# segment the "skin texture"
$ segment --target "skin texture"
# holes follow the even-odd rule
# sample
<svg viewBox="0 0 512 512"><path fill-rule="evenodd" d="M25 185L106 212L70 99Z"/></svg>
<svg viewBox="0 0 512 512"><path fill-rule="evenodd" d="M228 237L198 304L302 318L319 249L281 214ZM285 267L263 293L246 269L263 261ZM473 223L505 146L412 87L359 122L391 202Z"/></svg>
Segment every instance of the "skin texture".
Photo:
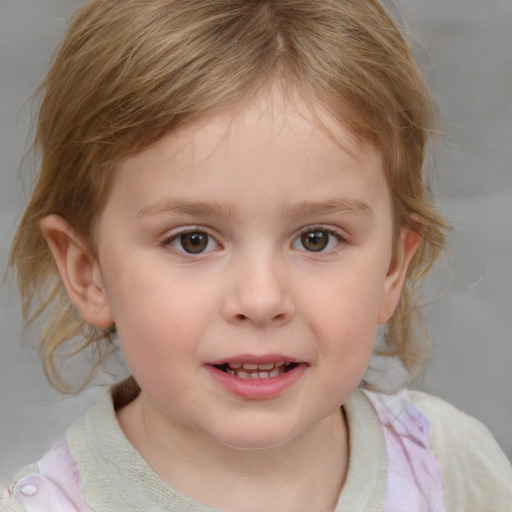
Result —
<svg viewBox="0 0 512 512"><path fill-rule="evenodd" d="M179 130L119 165L111 195L97 222L97 258L89 255L81 238L63 219L51 215L40 222L55 257L69 295L86 320L99 328L115 324L126 359L142 391L138 398L117 414L127 437L161 478L179 491L203 503L228 510L328 510L334 508L348 465L348 435L341 407L362 379L373 349L377 325L388 320L396 306L408 265L418 245L418 235L403 231L393 254L392 208L380 154L370 146L356 143L344 127L332 125L344 149L335 144L302 112L278 95L260 96L233 116L217 116ZM271 392L259 381L251 393L223 384L224 374L211 365L222 361L282 361L300 362L281 387ZM191 231L207 242L197 254L189 254ZM315 234L327 243L323 248Z"/></svg>

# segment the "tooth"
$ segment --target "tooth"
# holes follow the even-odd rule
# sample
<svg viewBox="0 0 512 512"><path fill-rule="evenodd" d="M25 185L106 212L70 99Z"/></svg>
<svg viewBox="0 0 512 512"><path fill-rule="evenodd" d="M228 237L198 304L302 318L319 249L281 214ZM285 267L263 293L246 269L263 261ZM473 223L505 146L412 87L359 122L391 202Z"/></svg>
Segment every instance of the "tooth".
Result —
<svg viewBox="0 0 512 512"><path fill-rule="evenodd" d="M249 370L254 370L258 369L258 365L257 364L243 363L243 368Z"/></svg>
<svg viewBox="0 0 512 512"><path fill-rule="evenodd" d="M283 361L279 361L279 362L274 363L276 367L283 366L285 363Z"/></svg>
<svg viewBox="0 0 512 512"><path fill-rule="evenodd" d="M229 367L235 369L241 368L242 366L242 364L240 363L229 363Z"/></svg>
<svg viewBox="0 0 512 512"><path fill-rule="evenodd" d="M233 375L236 375L236 373L232 370L228 368L226 371L226 373Z"/></svg>
<svg viewBox="0 0 512 512"><path fill-rule="evenodd" d="M263 371L262 371L258 373L259 377L263 379L268 379L269 377L269 372Z"/></svg>
<svg viewBox="0 0 512 512"><path fill-rule="evenodd" d="M257 379L259 378L259 374L256 372L254 372L249 374L251 379Z"/></svg>
<svg viewBox="0 0 512 512"><path fill-rule="evenodd" d="M251 373L242 371L239 371L236 373L237 377L244 379L248 379L251 378Z"/></svg>
<svg viewBox="0 0 512 512"><path fill-rule="evenodd" d="M274 363L269 363L267 364L259 364L258 367L259 370L270 370L274 367Z"/></svg>
<svg viewBox="0 0 512 512"><path fill-rule="evenodd" d="M276 377L280 375L282 373L279 368L273 368L269 373L269 377Z"/></svg>

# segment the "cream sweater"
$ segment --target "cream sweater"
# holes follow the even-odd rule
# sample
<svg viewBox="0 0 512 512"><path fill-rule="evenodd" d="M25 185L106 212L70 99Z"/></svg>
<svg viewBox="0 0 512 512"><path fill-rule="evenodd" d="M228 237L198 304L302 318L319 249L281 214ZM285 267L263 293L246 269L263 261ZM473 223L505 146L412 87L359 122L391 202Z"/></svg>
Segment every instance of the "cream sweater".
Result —
<svg viewBox="0 0 512 512"><path fill-rule="evenodd" d="M348 474L334 512L512 512L512 467L489 432L482 424L439 399L420 392L406 391L390 396L356 390L344 407L349 428L350 452ZM10 486L11 500L6 512L147 512L211 512L215 510L178 493L168 486L155 474L125 437L117 421L110 393L104 392L95 406L71 427L59 445L36 464L26 467Z"/></svg>

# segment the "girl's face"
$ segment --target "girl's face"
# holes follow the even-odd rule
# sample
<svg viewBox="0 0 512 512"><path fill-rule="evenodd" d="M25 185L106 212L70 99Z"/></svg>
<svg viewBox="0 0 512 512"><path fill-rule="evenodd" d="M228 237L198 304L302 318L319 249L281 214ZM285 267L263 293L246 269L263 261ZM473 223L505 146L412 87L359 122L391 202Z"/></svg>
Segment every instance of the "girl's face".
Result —
<svg viewBox="0 0 512 512"><path fill-rule="evenodd" d="M164 137L152 147L124 161L119 167L110 197L98 222L98 268L105 299L129 366L141 388L145 407L169 430L193 433L236 448L266 448L281 445L335 417L364 375L374 344L377 325L387 321L396 305L412 245L406 235L400 238L396 261L392 257L392 207L379 153L370 147L357 144L343 127L334 127L345 150L334 144L308 117L296 111L279 97L256 100L234 117L215 117Z"/></svg>

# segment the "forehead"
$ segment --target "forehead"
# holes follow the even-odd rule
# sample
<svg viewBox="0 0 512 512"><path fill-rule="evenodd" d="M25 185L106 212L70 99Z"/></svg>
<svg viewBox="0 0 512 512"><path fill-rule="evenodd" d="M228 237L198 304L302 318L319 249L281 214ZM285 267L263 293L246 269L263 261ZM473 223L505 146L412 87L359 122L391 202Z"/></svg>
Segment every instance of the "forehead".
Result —
<svg viewBox="0 0 512 512"><path fill-rule="evenodd" d="M296 93L286 97L274 87L270 92L258 94L240 108L229 110L221 114L212 114L185 125L168 134L147 149L121 162L118 169L123 170L141 164L146 160L173 158L179 160L187 159L190 163L200 165L205 161L211 161L217 158L232 158L239 152L247 154L263 148L275 157L290 158L294 150L296 159L326 159L335 152L344 153L357 163L371 159L374 167L382 168L382 155L370 143L356 138L344 124L333 119L319 104L311 106Z"/></svg>
<svg viewBox="0 0 512 512"><path fill-rule="evenodd" d="M285 203L302 202L308 199L319 202L336 194L367 197L387 194L381 154L370 145L357 140L349 130L320 110L313 112L297 99L289 100L276 93L257 96L238 110L210 116L180 128L166 136L149 148L121 162L116 173L113 193L136 194L141 198L146 194L154 196L145 199L153 204L168 200L170 195L196 196L200 194L228 202L235 202L238 196L247 192L242 185L249 187L253 195L261 201L276 199ZM330 192L335 182L338 192Z"/></svg>

